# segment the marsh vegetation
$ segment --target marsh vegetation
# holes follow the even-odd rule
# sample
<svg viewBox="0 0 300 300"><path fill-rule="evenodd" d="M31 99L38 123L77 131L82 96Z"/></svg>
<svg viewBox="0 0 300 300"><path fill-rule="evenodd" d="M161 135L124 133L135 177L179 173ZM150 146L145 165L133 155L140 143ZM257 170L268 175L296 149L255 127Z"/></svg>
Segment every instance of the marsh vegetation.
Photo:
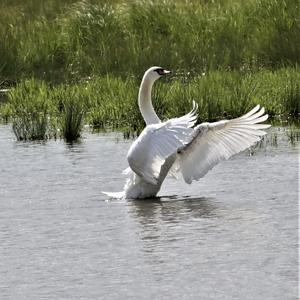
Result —
<svg viewBox="0 0 300 300"><path fill-rule="evenodd" d="M123 129L127 132L138 132L143 126L136 101L139 82L145 69L152 65L160 65L174 70L174 75L165 82L157 84L154 92L155 106L162 118L174 117L189 111L193 99L199 104L199 120L213 120L223 117L236 117L257 103L264 105L271 116L279 115L285 118L298 117L300 110L300 74L298 65L300 60L300 37L299 4L296 0L276 1L253 0L248 2L240 1L151 1L60 1L56 0L42 1L4 1L0 5L0 88L10 88L7 102L0 107L2 119L13 121L14 130L18 139L39 139L61 136L69 140L78 138L83 124L105 128L110 127Z"/></svg>

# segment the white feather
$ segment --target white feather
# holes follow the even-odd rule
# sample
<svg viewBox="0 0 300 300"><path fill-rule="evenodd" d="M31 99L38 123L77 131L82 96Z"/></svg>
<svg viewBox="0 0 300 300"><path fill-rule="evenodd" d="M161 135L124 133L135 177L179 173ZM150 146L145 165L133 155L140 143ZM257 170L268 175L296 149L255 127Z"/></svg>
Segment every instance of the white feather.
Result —
<svg viewBox="0 0 300 300"><path fill-rule="evenodd" d="M147 125L141 134L130 147L127 158L130 167L122 172L129 177L124 188L124 192L118 193L105 193L111 197L142 198L155 196L159 191L162 183L168 174L175 177L181 172L186 183L190 183L194 180L198 180L217 164L221 161L229 158L233 155L246 149L257 142L266 132L262 129L267 129L271 125L259 124L269 119L264 109L258 105L244 115L238 118L211 123L203 123L195 127L198 105L193 100L193 108L190 113L178 118L171 119L162 123L154 111L151 100L151 91L153 83L161 76L170 72L158 67L152 67L145 72L140 88L138 100L141 113Z"/></svg>
<svg viewBox="0 0 300 300"><path fill-rule="evenodd" d="M143 131L135 142L131 146L128 153L127 158L130 168L139 176L149 183L156 184L159 180L161 169L165 162L171 155L176 154L178 149L186 145L190 140L190 136L193 131L191 127L195 123L196 119L193 111L180 118L174 118L162 123L148 125Z"/></svg>
<svg viewBox="0 0 300 300"><path fill-rule="evenodd" d="M187 183L191 183L194 180L198 180L202 177L219 162L227 159L251 146L260 140L261 137L267 133L260 129L265 129L270 127L270 125L262 124L256 124L265 121L268 117L268 115L261 116L264 114L264 108L259 109L259 105L252 110L250 112L239 118L211 123L204 123L195 127L190 143L181 150L178 156L179 167L184 179Z"/></svg>

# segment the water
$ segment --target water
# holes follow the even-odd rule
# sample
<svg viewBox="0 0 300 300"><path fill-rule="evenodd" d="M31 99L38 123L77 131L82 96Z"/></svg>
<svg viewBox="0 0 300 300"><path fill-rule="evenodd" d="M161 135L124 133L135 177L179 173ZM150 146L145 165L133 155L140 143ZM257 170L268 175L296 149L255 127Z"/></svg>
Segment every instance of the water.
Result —
<svg viewBox="0 0 300 300"><path fill-rule="evenodd" d="M26 143L16 142L9 126L0 126L0 299L252 299L297 299L297 263L298 199L297 195L299 142L289 143L287 129L275 128L268 136L266 145L255 150L252 156L245 152L218 166L199 182L189 185L168 178L160 193L161 199L142 201L108 200L100 191L120 191L126 178L119 172L127 167L125 157L131 141L124 141L120 134L92 134L86 133L80 144L67 145L62 141L49 141L45 143Z"/></svg>

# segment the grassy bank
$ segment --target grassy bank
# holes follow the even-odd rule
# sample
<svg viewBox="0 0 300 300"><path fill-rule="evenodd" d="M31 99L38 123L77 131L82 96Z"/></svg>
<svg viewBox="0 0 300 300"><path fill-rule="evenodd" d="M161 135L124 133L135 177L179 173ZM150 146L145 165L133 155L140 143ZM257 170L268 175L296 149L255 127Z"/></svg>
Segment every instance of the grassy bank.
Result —
<svg viewBox="0 0 300 300"><path fill-rule="evenodd" d="M86 123L96 128L120 128L129 134L133 132L138 132L143 128L144 124L137 106L137 96L139 81L133 78L124 79L120 77L110 76L90 77L76 85L64 84L56 86L51 86L44 81L32 79L23 81L10 91L8 104L1 106L0 113L2 117L13 121L16 134L19 139L27 139L46 138L50 136L60 136L72 141L79 137L81 126ZM153 92L154 105L159 115L163 119L179 116L189 111L192 106L192 99L199 104L199 121L211 121L223 118L231 118L239 116L258 103L264 106L271 116L279 115L285 118L297 117L300 111L300 72L295 68L285 68L275 71L268 71L264 70L253 73L248 73L221 71L214 71L195 76L173 76L166 80L160 80L155 86Z"/></svg>
<svg viewBox="0 0 300 300"><path fill-rule="evenodd" d="M71 0L66 1L52 0L43 1L35 0L2 0L0 4L0 83L19 81L21 78L36 77L52 83L75 82L86 76L93 76L110 74L125 77L129 74L139 75L150 65L162 65L172 69L188 71L197 74L219 69L234 70L257 70L263 67L272 69L288 65L300 64L300 41L299 0L258 0L244 1L240 0L230 1L221 0L197 1L172 0L160 1L114 1L92 0L79 1Z"/></svg>
<svg viewBox="0 0 300 300"><path fill-rule="evenodd" d="M239 116L257 103L264 105L271 116L282 115L286 117L299 117L300 89L299 85L300 39L299 0L252 0L248 1L206 0L201 1L169 0L162 1L86 0L46 0L1 0L0 8L0 89L11 88L7 103L0 106L0 112L3 120L12 120L15 133L19 140L43 139L60 136L70 141L79 137L83 124L104 128L108 127L123 128L127 132L138 132L144 125L137 107L137 94L139 82L144 71L151 65L159 65L174 70L177 75L157 84L154 91L154 105L162 119L182 115L190 109L192 99L199 103L199 121Z"/></svg>

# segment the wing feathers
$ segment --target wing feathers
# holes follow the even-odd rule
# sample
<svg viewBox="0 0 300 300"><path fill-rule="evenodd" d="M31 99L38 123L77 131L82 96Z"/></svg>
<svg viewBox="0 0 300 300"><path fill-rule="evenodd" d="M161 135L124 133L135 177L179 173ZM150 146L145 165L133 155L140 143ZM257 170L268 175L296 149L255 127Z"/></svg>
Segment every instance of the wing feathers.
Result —
<svg viewBox="0 0 300 300"><path fill-rule="evenodd" d="M171 155L178 153L172 172L180 170L185 181L189 183L202 177L212 168L221 161L229 158L233 155L246 149L260 140L262 136L267 133L263 130L270 127L270 125L260 123L267 120L268 116L265 112L264 108L258 105L244 115L238 118L230 120L224 120L212 123L203 123L193 128L197 119L197 105L193 100L193 109L187 114L179 118L174 118L162 123L147 126L130 148L127 157L131 169L149 183L156 184L158 183L162 166Z"/></svg>
<svg viewBox="0 0 300 300"><path fill-rule="evenodd" d="M154 184L158 184L161 169L166 160L172 155L177 153L178 149L183 147L190 141L191 135L194 129L191 128L195 123L197 119L196 111L198 106L193 102L193 108L191 112L179 118L174 118L162 123L149 125L146 127L136 141L132 145L129 150L127 157L130 168L137 174L143 178L148 182Z"/></svg>
<svg viewBox="0 0 300 300"><path fill-rule="evenodd" d="M256 106L250 111L248 113L244 115L237 119L245 119L249 117L255 113L260 109L260 105L259 104Z"/></svg>
<svg viewBox="0 0 300 300"><path fill-rule="evenodd" d="M230 120L224 120L213 123L204 123L195 127L195 131L192 135L192 139L178 155L180 169L184 178L187 183L191 183L193 180L197 180L204 176L205 174L219 162L229 158L233 155L246 149L260 140L262 136L267 133L261 129L266 129L270 127L270 125L264 124L260 124L268 119L268 115L264 113L266 110L258 105L246 114L238 118Z"/></svg>

